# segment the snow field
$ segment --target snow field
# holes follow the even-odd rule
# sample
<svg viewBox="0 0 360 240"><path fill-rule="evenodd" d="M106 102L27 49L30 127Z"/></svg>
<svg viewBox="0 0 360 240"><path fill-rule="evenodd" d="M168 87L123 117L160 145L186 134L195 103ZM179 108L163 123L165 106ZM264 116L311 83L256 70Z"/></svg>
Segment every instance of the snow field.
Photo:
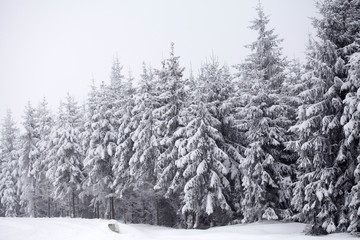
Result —
<svg viewBox="0 0 360 240"><path fill-rule="evenodd" d="M220 240L224 239L229 240L287 240L291 239L300 240L314 239L323 240L331 239L332 240L355 239L356 238L346 233L337 233L324 236L308 236L302 232L307 225L299 223L281 223L273 221L267 221L250 224L243 224L213 228L205 230L195 230L175 229L163 227L140 224L125 224L119 223L120 230L120 234L112 232L107 225L109 220L90 219L52 218L0 218L0 240L7 240L86 240L177 240Z"/></svg>

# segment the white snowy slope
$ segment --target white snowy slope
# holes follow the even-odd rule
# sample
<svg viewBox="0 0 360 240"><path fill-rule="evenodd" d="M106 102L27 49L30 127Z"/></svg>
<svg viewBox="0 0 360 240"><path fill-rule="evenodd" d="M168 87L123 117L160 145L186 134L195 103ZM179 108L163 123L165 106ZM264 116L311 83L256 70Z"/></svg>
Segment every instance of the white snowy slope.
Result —
<svg viewBox="0 0 360 240"><path fill-rule="evenodd" d="M306 225L298 223L281 223L269 221L258 223L217 227L206 230L192 230L176 229L138 224L120 224L120 234L110 231L107 226L108 220L88 219L52 218L0 218L0 239L3 240L66 240L128 240L149 240L153 239L160 240L220 240L224 239L229 240L285 240L294 239L298 240L315 239L333 239L331 240L355 239L355 237L345 233L338 233L320 237L316 237L304 235L303 231Z"/></svg>

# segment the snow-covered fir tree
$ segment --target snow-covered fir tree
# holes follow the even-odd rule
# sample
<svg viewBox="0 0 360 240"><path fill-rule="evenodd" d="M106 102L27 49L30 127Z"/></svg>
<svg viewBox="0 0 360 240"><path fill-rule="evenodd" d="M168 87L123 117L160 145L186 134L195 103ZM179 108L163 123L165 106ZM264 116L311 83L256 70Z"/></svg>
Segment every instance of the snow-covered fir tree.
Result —
<svg viewBox="0 0 360 240"><path fill-rule="evenodd" d="M242 183L244 191L242 202L244 221L249 222L265 219L287 219L291 216L288 210L291 195L290 188L291 182L290 175L292 171L284 143L288 140L286 132L289 124L286 114L287 106L282 100L281 90L284 79L285 60L281 52L280 44L282 40L275 35L273 29L268 30L269 18L265 14L261 5L257 7L257 18L252 22L251 29L256 30L258 34L257 40L248 46L252 51L244 63L237 66L241 79L240 83L249 82L241 87L239 92L244 94L240 106L238 128L245 136L246 147L240 167L242 172Z"/></svg>
<svg viewBox="0 0 360 240"><path fill-rule="evenodd" d="M156 100L156 89L154 85L154 76L152 70L148 70L144 65L143 73L140 81L139 90L135 98L135 106L132 110L132 116L130 125L135 127L135 129L131 134L131 139L133 143L133 153L129 161L129 179L131 188L141 192L143 198L148 199L148 203L156 205L156 198L153 187L156 183L157 170L156 169L156 159L160 156L159 141L155 125L156 120L153 115L153 111L159 106ZM143 217L148 218L148 222L157 222L157 218L153 212Z"/></svg>
<svg viewBox="0 0 360 240"><path fill-rule="evenodd" d="M346 120L346 124L344 126L345 144L352 153L351 157L355 160L350 166L350 172L346 172L346 176L350 178L349 174L353 174L355 179L354 184L351 189L351 191L346 200L346 204L349 208L349 221L348 231L353 232L360 232L360 216L359 212L360 206L360 159L359 150L360 122L360 110L358 106L360 106L360 96L359 92L360 86L360 52L352 54L349 63L349 68L347 86L350 90L347 94L344 103L345 106L342 121Z"/></svg>
<svg viewBox="0 0 360 240"><path fill-rule="evenodd" d="M121 94L123 86L124 82L123 84L124 77L121 72L123 68L117 56L113 59L113 63L111 68L110 79L110 85L113 90L115 95L117 95Z"/></svg>
<svg viewBox="0 0 360 240"><path fill-rule="evenodd" d="M180 122L180 112L184 105L184 82L182 78L184 69L180 67L179 61L179 57L174 55L174 45L172 42L171 46L170 57L162 62L162 69L157 71L158 82L157 85L160 93L157 97L157 102L159 106L154 110L154 116L158 119L156 127L158 136L161 138L160 145L162 149L162 152L157 161L157 166L159 167L157 188L164 190L165 186L162 185L169 181L168 180L171 169L178 155L178 150L175 144L176 138L174 134L183 123Z"/></svg>
<svg viewBox="0 0 360 240"><path fill-rule="evenodd" d="M18 142L18 131L12 118L12 114L10 110L8 110L4 119L1 125L0 146L0 208L1 206L0 212L1 216L10 217L16 217L19 213L19 201L18 191L19 167L17 150Z"/></svg>
<svg viewBox="0 0 360 240"><path fill-rule="evenodd" d="M132 110L134 107L135 101L134 97L135 93L135 89L133 85L134 78L132 76L130 71L129 74L124 85L124 93L122 101L121 106L117 115L121 116L119 120L118 119L119 127L117 130L117 144L115 156L116 161L115 161L113 166L114 180L113 184L115 191L118 195L120 199L120 207L122 214L123 221L126 222L129 217L131 221L132 216L128 217L127 215L131 215L131 206L134 201L131 194L129 194L130 181L129 170L129 161L133 154L133 140L131 139L131 135L135 129L137 125L137 121L132 121L133 113L132 115Z"/></svg>
<svg viewBox="0 0 360 240"><path fill-rule="evenodd" d="M51 132L51 138L48 144L48 156L50 159L49 168L47 172L47 177L53 181L54 189L53 195L56 200L60 200L68 204L68 214L75 218L76 214L76 201L82 185L83 177L83 166L82 162L83 156L82 148L80 143L79 134L79 129L81 125L81 119L79 106L73 97L68 94L65 102L60 104L57 122Z"/></svg>
<svg viewBox="0 0 360 240"><path fill-rule="evenodd" d="M87 101L85 107L84 122L83 131L80 133L81 145L83 149L83 153L85 154L84 165L84 171L86 175L91 171L92 166L88 165L87 161L91 150L90 145L91 141L91 137L94 131L93 117L97 110L99 101L98 99L100 96L99 92L94 83L94 79L93 78L90 92L89 92ZM83 199L88 197L91 198L90 203L96 217L100 219L100 202L98 196L97 198L98 193L98 189L90 183L94 180L94 179L87 175L86 177L83 182L82 190L80 194L80 198Z"/></svg>
<svg viewBox="0 0 360 240"><path fill-rule="evenodd" d="M87 184L93 188L94 198L93 202L95 205L100 204L105 205L106 213L105 211L104 216L108 216L112 219L115 219L113 179L114 179L112 168L114 164L114 160L116 145L116 130L113 123L114 109L113 108L114 103L111 97L111 90L107 85L102 84L97 94L95 110L94 108L90 124L92 129L89 146L84 164L88 175Z"/></svg>
<svg viewBox="0 0 360 240"><path fill-rule="evenodd" d="M40 197L39 193L38 184L39 177L40 173L40 165L36 164L40 155L40 152L37 146L39 139L38 133L36 131L36 114L35 109L31 105L29 101L25 109L23 126L25 130L21 137L21 147L19 150L19 172L21 177L19 185L21 189L21 194L20 198L22 207L24 211L28 216L35 217L37 216L37 203Z"/></svg>
<svg viewBox="0 0 360 240"><path fill-rule="evenodd" d="M352 185L353 177L352 171L356 157L348 141L344 139L344 131L347 132L346 125L349 118L345 116L341 117L344 111L344 98L350 89L347 78L348 72L346 66L350 55L358 50L358 46L355 42L359 33L359 1L351 1L327 0L316 4L322 17L314 20L314 25L317 30L317 38L313 45L312 55L309 59L308 69L304 76L310 84L310 88L300 93L303 102L298 111L298 123L291 129L299 135L299 141L293 142L293 149L296 149L299 155L298 164L300 175L296 184L294 197L292 202L299 214L299 219L313 224L311 231L314 234L334 232L338 230L344 230L349 223L347 202L352 201L347 197ZM345 108L345 115L349 112Z"/></svg>
<svg viewBox="0 0 360 240"><path fill-rule="evenodd" d="M39 102L38 106L35 110L35 124L36 122L35 134L38 138L38 141L36 143L36 147L39 152L39 154L34 163L34 168L38 169L37 180L37 197L38 195L37 204L37 214L40 216L46 216L51 217L51 212L52 198L51 194L53 190L52 182L46 177L46 173L48 169L49 164L47 156L47 146L50 139L50 134L52 129L54 125L54 117L50 111L48 105L48 103L44 97L41 102Z"/></svg>
<svg viewBox="0 0 360 240"><path fill-rule="evenodd" d="M211 225L222 224L223 216L231 216L231 209L228 202L229 192L229 182L226 177L229 172L230 162L229 156L222 150L220 146L224 139L220 131L221 123L212 113L216 108L212 100L215 96L211 85L212 81L218 80L213 75L213 67L219 67L209 63L204 66L196 83L196 88L194 91L192 104L181 113L187 121L185 126L178 129L173 135L178 139L174 142L177 149L177 158L175 162L176 170L168 188L168 192L178 194L182 200L180 207L184 218L184 223L187 228L196 228L202 225ZM216 68L216 72L220 71Z"/></svg>

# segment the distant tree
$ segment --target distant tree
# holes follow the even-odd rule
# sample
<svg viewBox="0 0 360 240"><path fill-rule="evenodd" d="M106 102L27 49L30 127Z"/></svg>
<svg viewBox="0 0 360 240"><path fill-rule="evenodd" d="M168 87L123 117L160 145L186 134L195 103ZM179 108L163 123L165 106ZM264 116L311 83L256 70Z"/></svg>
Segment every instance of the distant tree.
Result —
<svg viewBox="0 0 360 240"><path fill-rule="evenodd" d="M54 125L54 117L48 107L48 103L44 97L35 110L35 119L36 127L34 131L36 136L38 137L38 141L36 143L36 148L38 149L39 153L34 163L34 168L38 169L37 180L37 195L38 199L37 204L37 211L38 215L44 216L46 214L49 218L51 215L51 209L52 199L51 194L53 190L51 180L46 177L46 173L48 169L49 162L47 156L47 146L49 141L51 131Z"/></svg>
<svg viewBox="0 0 360 240"><path fill-rule="evenodd" d="M68 95L65 103L61 103L57 121L56 124L51 133L51 138L48 146L49 152L48 156L51 160L49 168L47 172L48 177L53 180L54 190L54 196L56 200L69 201L69 213L71 212L71 217L76 217L75 206L76 200L81 189L81 184L83 180L83 166L82 162L83 156L82 148L80 143L79 134L79 130L81 122L80 110L74 98Z"/></svg>
<svg viewBox="0 0 360 240"><path fill-rule="evenodd" d="M153 114L156 119L155 126L159 140L159 148L160 154L155 164L157 183L155 187L158 196L156 200L157 216L157 224L159 224L159 210L163 211L165 214L169 214L169 211L175 211L169 208L170 203L169 199L165 200L163 197L166 192L174 173L175 160L177 159L178 153L178 149L175 143L178 137L174 134L178 129L184 125L184 119L182 119L180 114L185 104L185 93L184 88L185 82L183 78L183 74L184 68L180 67L179 58L174 52L174 45L172 42L169 58L163 60L161 69L156 71L157 89L159 93L156 97L157 106L154 110ZM168 204L162 204L161 210L159 207L161 201L167 201Z"/></svg>
<svg viewBox="0 0 360 240"><path fill-rule="evenodd" d="M179 114L185 121L174 134L176 150L175 160L173 169L174 173L170 179L167 189L167 195L174 194L180 197L182 201L180 205L184 220L185 226L189 228L196 228L203 224L208 225L215 225L222 222L218 220L225 216L231 215L231 209L228 203L229 191L229 182L226 176L229 172L230 163L230 159L226 152L221 149L221 144L224 143L224 139L220 131L221 123L216 117L214 112L217 108L215 99L219 100L219 92L214 91L214 86L219 89L221 88L218 84L223 80L222 69L219 69L218 62L214 61L203 66L197 79L195 89L192 89L193 94L192 103Z"/></svg>
<svg viewBox="0 0 360 240"><path fill-rule="evenodd" d="M34 109L29 102L25 109L24 121L23 123L25 131L21 137L21 147L19 150L19 166L21 195L20 198L22 207L27 215L33 217L37 217L37 203L40 197L38 191L38 183L40 171L40 166L37 164L40 152L37 146L39 140L39 136L36 130L37 125L36 120L36 114Z"/></svg>
<svg viewBox="0 0 360 240"><path fill-rule="evenodd" d="M144 220L151 223L156 222L155 211L155 199L154 186L156 183L157 170L156 169L156 160L160 154L157 131L153 114L154 109L159 106L156 100L156 88L154 84L154 79L152 70L147 70L144 66L144 70L139 85L139 91L136 95L135 100L135 106L132 110L132 116L130 126L134 127L134 130L131 134L131 139L133 143L133 153L130 158L128 164L130 188L140 193L142 198L147 199L147 202L152 205L152 209L149 214L145 214Z"/></svg>
<svg viewBox="0 0 360 240"><path fill-rule="evenodd" d="M124 77L121 72L123 68L120 63L118 57L117 57L113 59L113 62L111 70L110 79L110 87L111 87L113 91L115 96L113 97L119 97L119 96L123 90L124 82L123 83Z"/></svg>
<svg viewBox="0 0 360 240"><path fill-rule="evenodd" d="M93 114L91 118L91 125L92 131L90 137L89 149L85 161L85 168L87 169L88 177L88 185L94 189L96 204L100 203L105 204L105 202L110 201L107 205L108 212L111 219L115 219L113 182L114 177L112 169L114 164L114 160L116 145L116 128L114 128L113 119L113 102L111 98L111 93L109 88L103 84L102 84L98 92L96 100L96 106L93 110Z"/></svg>
<svg viewBox="0 0 360 240"><path fill-rule="evenodd" d="M10 110L8 110L4 119L1 126L0 147L0 204L1 210L0 214L4 215L6 217L16 217L19 213L19 200L17 182L19 178L19 174L18 170L19 168L17 151L18 131L12 118L12 114Z"/></svg>
<svg viewBox="0 0 360 240"><path fill-rule="evenodd" d="M135 98L134 100L136 90L133 86L133 78L130 71L129 75L125 84L124 85L124 97L122 100L120 111L117 115L121 116L119 119L119 127L117 133L117 144L115 156L116 161L115 161L113 166L114 180L113 185L115 192L120 198L121 203L120 210L122 213L123 221L126 223L128 217L127 216L131 211L131 205L134 201L130 193L129 189L130 185L129 172L129 161L133 154L133 140L131 139L131 135L135 129L137 125L137 121L133 122L132 120L133 116L132 110L135 104Z"/></svg>

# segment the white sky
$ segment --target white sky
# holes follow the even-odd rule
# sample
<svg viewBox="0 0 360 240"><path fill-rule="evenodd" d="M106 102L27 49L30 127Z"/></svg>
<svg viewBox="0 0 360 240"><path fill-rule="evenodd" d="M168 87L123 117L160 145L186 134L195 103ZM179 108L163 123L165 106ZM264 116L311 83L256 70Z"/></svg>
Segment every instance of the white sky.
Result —
<svg viewBox="0 0 360 240"><path fill-rule="evenodd" d="M59 101L65 97L67 92L76 96L79 102L84 101L90 88L92 73L97 85L102 81L108 82L113 56L117 54L124 68L123 74L127 74L129 67L137 79L140 72L143 60L155 67L160 67L161 60L168 55L171 41L175 42L175 54L180 56L181 65L188 71L191 62L195 74L203 61L214 52L221 62L225 62L230 65L240 63L249 52L243 47L255 39L256 33L249 29L250 22L256 16L255 8L259 0L130 0L124 1L96 0L0 0L0 120L4 117L7 108L11 109L17 122L22 122L24 107L30 99L34 107L45 96L53 110L56 112ZM275 32L283 39L284 54L290 58L296 57L303 59L308 33L313 32L310 17L315 16L316 12L313 0L261 0L265 11L270 17L270 26L275 28Z"/></svg>

